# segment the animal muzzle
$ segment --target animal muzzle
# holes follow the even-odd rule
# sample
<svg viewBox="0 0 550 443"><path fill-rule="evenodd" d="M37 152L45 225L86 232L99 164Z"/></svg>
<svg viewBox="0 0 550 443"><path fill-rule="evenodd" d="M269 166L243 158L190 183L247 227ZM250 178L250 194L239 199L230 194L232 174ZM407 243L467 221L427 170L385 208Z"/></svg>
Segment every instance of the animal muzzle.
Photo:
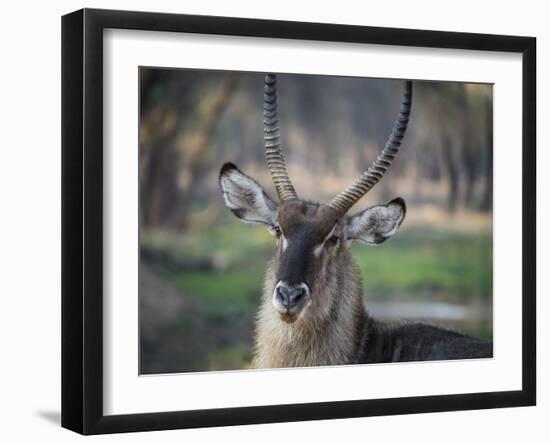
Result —
<svg viewBox="0 0 550 443"><path fill-rule="evenodd" d="M292 316L297 316L305 305L309 296L309 288L304 282L297 285L287 285L284 281L280 281L276 286L273 293L273 304L275 308L281 315Z"/></svg>

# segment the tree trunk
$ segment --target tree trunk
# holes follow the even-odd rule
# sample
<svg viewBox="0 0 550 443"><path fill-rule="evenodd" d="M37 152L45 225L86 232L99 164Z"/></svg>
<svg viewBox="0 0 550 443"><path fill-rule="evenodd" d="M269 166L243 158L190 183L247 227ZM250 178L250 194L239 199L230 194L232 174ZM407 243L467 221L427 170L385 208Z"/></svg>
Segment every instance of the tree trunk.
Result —
<svg viewBox="0 0 550 443"><path fill-rule="evenodd" d="M442 135L442 142L443 164L446 170L448 179L448 189L447 208L449 212L453 212L457 209L459 182L459 175L457 166L454 157L452 142L450 135L446 132Z"/></svg>
<svg viewBox="0 0 550 443"><path fill-rule="evenodd" d="M215 128L235 92L238 82L238 77L232 75L226 79L219 94L204 112L198 127L190 141L178 144L177 149L179 159L176 163L178 167L175 176L180 178L177 184L175 209L170 219L170 224L178 229L184 230L188 224L191 211L191 202L196 185L205 172L205 159L208 155L208 148L215 133Z"/></svg>
<svg viewBox="0 0 550 443"><path fill-rule="evenodd" d="M486 125L486 134L487 139L486 144L487 154L486 171L485 176L486 178L482 201L480 209L484 211L488 211L492 210L493 202L493 116L492 101L490 97L486 98L485 106L486 110L485 112L487 124Z"/></svg>

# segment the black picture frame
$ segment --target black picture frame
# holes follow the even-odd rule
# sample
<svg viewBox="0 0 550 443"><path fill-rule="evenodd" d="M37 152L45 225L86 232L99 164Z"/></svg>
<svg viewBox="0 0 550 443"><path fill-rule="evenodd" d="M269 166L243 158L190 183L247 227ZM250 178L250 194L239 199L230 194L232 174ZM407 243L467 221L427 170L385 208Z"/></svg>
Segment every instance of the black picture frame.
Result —
<svg viewBox="0 0 550 443"><path fill-rule="evenodd" d="M536 38L525 37L370 27L141 12L83 9L64 16L62 20L62 426L83 434L94 434L339 418L524 406L535 405L536 397ZM103 150L103 30L109 28L308 40L508 52L521 54L523 71L522 124L523 261L522 274L522 390L477 393L266 406L119 415L104 415L103 408Z"/></svg>

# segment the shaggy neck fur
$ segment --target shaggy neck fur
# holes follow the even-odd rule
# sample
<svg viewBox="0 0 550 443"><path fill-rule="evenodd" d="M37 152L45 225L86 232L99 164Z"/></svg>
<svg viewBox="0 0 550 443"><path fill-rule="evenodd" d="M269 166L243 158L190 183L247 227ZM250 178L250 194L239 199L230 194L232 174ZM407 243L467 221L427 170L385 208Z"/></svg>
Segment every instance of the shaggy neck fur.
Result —
<svg viewBox="0 0 550 443"><path fill-rule="evenodd" d="M251 366L257 368L276 368L351 364L356 363L362 343L366 316L362 295L362 286L360 274L348 251L343 245L341 251L328 259L322 276L318 276L317 283L311 294L311 303L294 323L287 323L282 320L272 306L272 296L275 285L274 263L270 264L267 269L261 306L257 317L255 355Z"/></svg>

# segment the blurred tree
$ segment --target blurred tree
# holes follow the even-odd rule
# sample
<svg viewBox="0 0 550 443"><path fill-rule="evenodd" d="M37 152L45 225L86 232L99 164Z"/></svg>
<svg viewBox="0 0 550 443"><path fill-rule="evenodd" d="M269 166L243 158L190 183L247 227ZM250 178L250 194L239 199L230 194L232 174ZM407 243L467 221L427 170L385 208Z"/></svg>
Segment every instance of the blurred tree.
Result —
<svg viewBox="0 0 550 443"><path fill-rule="evenodd" d="M235 161L243 167L255 169L259 179L268 178L264 163L262 122L263 76L260 72L232 74L221 71L172 70L143 68L140 72L140 213L143 226L186 229L191 202L209 201L210 194L218 192L215 177L223 161ZM313 198L326 198L348 185L379 153L393 124L400 102L402 82L397 80L370 79L279 74L282 141L289 167L295 171L296 187ZM439 204L451 211L466 207L471 210L490 210L492 197L492 103L491 86L451 82L416 81L412 120L403 149L388 176L373 191L377 199L391 198L399 186L416 202Z"/></svg>
<svg viewBox="0 0 550 443"><path fill-rule="evenodd" d="M200 98L201 105L197 107L198 112L189 113L196 100L194 96L201 82L199 78L193 84L181 82L181 77L176 74L180 71L165 71L169 75L162 77L149 75L147 70L142 70L141 80L143 84L141 93L142 109L142 118L140 136L141 177L140 184L141 219L144 226L170 226L181 229L185 229L192 192L206 166L205 159L208 155L208 147L215 133L215 127L234 93L238 82L238 77L234 75L227 76L216 91ZM151 77L156 77L157 82L153 81Z"/></svg>
<svg viewBox="0 0 550 443"><path fill-rule="evenodd" d="M484 170L485 184L480 209L484 211L488 211L492 210L493 194L493 117L492 94L492 89L484 99L484 105L486 125L485 133L485 147L487 159L485 163L485 172Z"/></svg>

